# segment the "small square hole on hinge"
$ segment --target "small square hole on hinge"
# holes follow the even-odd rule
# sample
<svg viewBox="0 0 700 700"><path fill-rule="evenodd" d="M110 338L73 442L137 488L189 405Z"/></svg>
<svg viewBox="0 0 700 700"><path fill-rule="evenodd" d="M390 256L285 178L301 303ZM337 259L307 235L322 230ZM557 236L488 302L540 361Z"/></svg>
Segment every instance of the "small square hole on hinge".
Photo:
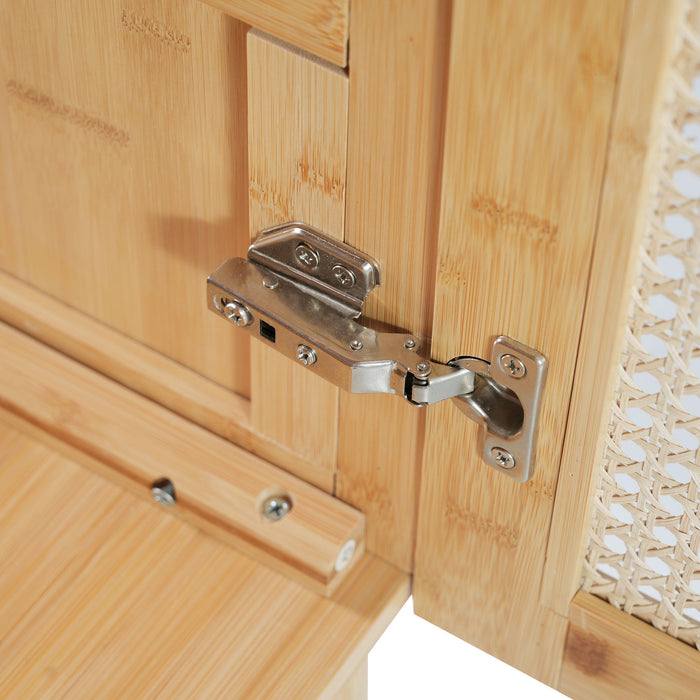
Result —
<svg viewBox="0 0 700 700"><path fill-rule="evenodd" d="M274 343L276 339L276 331L275 327L267 323L263 320L260 320L260 335L264 338Z"/></svg>

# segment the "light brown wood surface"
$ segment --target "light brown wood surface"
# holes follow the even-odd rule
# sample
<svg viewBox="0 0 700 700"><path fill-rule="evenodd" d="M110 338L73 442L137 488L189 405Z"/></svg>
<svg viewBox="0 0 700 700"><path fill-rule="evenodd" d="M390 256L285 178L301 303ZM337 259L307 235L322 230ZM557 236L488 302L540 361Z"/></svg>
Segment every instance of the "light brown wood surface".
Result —
<svg viewBox="0 0 700 700"><path fill-rule="evenodd" d="M332 599L323 598L151 505L22 435L0 425L0 553L3 563L0 584L0 693L3 698L57 697L86 698L284 698L363 698L339 692L356 685L367 653L408 595L408 577L375 558L365 555L352 575Z"/></svg>
<svg viewBox="0 0 700 700"><path fill-rule="evenodd" d="M346 683L342 689L332 700L367 700L368 694L368 665L367 660L364 660Z"/></svg>
<svg viewBox="0 0 700 700"><path fill-rule="evenodd" d="M21 3L4 2L0 8L0 148L3 162L0 192L0 268L245 397L249 390L249 345L206 309L204 278L226 258L245 252L247 242L246 69L244 24L200 2L144 0L132 8L115 1L68 0L50 5L32 0Z"/></svg>
<svg viewBox="0 0 700 700"><path fill-rule="evenodd" d="M620 70L618 94L603 192L601 209L568 422L547 553L547 562L542 588L542 603L566 616L570 601L579 586L592 504L593 491L597 484L604 433L622 346L632 280L637 265L639 240L646 224L650 203L650 179L659 157L658 134L665 103L669 67L681 20L681 3L634 0L629 6L624 55Z"/></svg>
<svg viewBox="0 0 700 700"><path fill-rule="evenodd" d="M166 476L175 484L177 504L172 510L280 571L322 593L334 591L364 550L364 516L343 502L143 398L11 328L0 324L0 406L87 455L90 467L103 462L108 468L102 472L122 478L120 483L149 499L151 482ZM294 505L289 514L279 522L268 521L261 513L262 502L270 493L288 494ZM335 563L342 549L350 539L356 542L356 555L345 569L336 572Z"/></svg>
<svg viewBox="0 0 700 700"><path fill-rule="evenodd" d="M665 634L646 623L589 594L580 592L576 595L570 607L570 623L560 681L558 689L576 700L604 700L610 698L617 700L689 700L697 698L700 685L700 655L698 650Z"/></svg>
<svg viewBox="0 0 700 700"><path fill-rule="evenodd" d="M455 4L453 15L433 334L433 358L444 362L461 353L489 357L491 340L501 332L540 350L550 361L540 428L536 473L532 480L520 485L481 462L477 428L449 403L431 408L427 420L414 581L415 611L420 615L549 684L556 683L567 620L539 603L540 586L578 343L612 109L625 3L605 1L501 3L480 0Z"/></svg>
<svg viewBox="0 0 700 700"><path fill-rule="evenodd" d="M441 141L443 93L447 59L448 3L353 0L351 19L353 42L350 66L350 94L346 242L373 256L381 265L382 284L368 297L363 315L415 334L428 350L431 317ZM359 396L342 392L340 396L340 418L337 495L368 514L368 547L405 571L411 569L425 412L394 396Z"/></svg>
<svg viewBox="0 0 700 700"><path fill-rule="evenodd" d="M347 59L349 0L202 0L205 2L251 25L342 67L346 65Z"/></svg>
<svg viewBox="0 0 700 700"><path fill-rule="evenodd" d="M252 429L250 400L237 395L180 364L19 280L0 272L0 319L77 360L265 459L296 474L305 480L329 492L333 489L334 473L316 465L287 447L272 440Z"/></svg>
<svg viewBox="0 0 700 700"><path fill-rule="evenodd" d="M342 240L344 231L347 130L347 77L341 70L256 31L248 35L248 113L250 233L253 238L262 230L288 221L302 221ZM294 359L286 358L257 340L252 340L251 403L253 428L277 443L287 446L330 475L336 471L338 420L338 388L316 376Z"/></svg>

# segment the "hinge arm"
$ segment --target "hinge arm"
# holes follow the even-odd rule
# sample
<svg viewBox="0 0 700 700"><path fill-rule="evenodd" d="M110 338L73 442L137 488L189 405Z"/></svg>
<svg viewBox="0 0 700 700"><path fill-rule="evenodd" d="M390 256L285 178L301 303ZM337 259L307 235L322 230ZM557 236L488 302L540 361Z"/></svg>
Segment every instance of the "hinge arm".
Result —
<svg viewBox="0 0 700 700"><path fill-rule="evenodd" d="M208 307L341 388L354 393L397 393L416 406L428 406L451 398L466 415L483 425L485 437L482 453L488 464L521 481L530 477L534 463L534 447L540 400L546 372L546 359L536 351L501 335L494 343L491 361L466 357L455 358L446 364L433 362L423 355L421 342L411 334L380 332L357 322L366 296L379 281L379 267L371 258L303 224L291 223L263 232L249 248L248 259L234 258L221 265L208 279Z"/></svg>

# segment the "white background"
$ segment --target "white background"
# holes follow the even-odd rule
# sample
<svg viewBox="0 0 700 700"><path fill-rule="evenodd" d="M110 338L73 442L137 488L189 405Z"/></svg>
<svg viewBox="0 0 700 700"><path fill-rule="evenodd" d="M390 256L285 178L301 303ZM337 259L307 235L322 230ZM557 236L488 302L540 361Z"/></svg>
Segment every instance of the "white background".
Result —
<svg viewBox="0 0 700 700"><path fill-rule="evenodd" d="M565 696L412 614L412 597L405 605L369 655L369 700L460 700L464 698L496 700L567 700Z"/></svg>

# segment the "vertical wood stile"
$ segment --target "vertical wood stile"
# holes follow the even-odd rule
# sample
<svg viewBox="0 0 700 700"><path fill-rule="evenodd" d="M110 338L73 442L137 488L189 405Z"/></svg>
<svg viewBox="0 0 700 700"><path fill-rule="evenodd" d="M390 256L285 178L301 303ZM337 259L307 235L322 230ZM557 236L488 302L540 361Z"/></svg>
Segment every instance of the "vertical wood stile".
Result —
<svg viewBox="0 0 700 700"><path fill-rule="evenodd" d="M415 612L547 683L556 684L566 625L565 619L539 604L539 592L580 329L613 103L625 2L604 0L512 3L477 0L455 3L453 14L435 300L433 357L441 361L466 353L488 357L493 336L504 333L544 352L550 366L540 428L536 477L520 485L486 466L480 458L477 428L449 403L431 408L427 420L416 555Z"/></svg>
<svg viewBox="0 0 700 700"><path fill-rule="evenodd" d="M606 424L626 326L625 322L637 259L637 246L648 220L651 177L658 162L658 136L672 51L677 37L682 3L674 1L634 0L630 6L623 60L621 64L617 102L606 175L571 405L547 553L547 559L542 588L542 603L567 616L570 601L579 586L593 495L597 482Z"/></svg>
<svg viewBox="0 0 700 700"><path fill-rule="evenodd" d="M344 231L348 90L347 77L342 70L256 31L248 34L249 212L251 237L266 228L289 221L303 221L342 240ZM335 473L337 454L338 411L338 389L257 341L252 341L251 414L253 428L271 439L296 451L308 464L308 469L302 462L295 470L301 477L319 481L310 474L319 469L331 474Z"/></svg>
<svg viewBox="0 0 700 700"><path fill-rule="evenodd" d="M382 282L367 299L365 315L427 338L430 331L434 250L438 197L440 145L448 39L449 3L443 2L353 0L351 18L350 99L346 241L376 258L381 264ZM367 513L367 548L406 570L411 570L424 421L424 412L392 396L340 394L340 420L337 495Z"/></svg>

